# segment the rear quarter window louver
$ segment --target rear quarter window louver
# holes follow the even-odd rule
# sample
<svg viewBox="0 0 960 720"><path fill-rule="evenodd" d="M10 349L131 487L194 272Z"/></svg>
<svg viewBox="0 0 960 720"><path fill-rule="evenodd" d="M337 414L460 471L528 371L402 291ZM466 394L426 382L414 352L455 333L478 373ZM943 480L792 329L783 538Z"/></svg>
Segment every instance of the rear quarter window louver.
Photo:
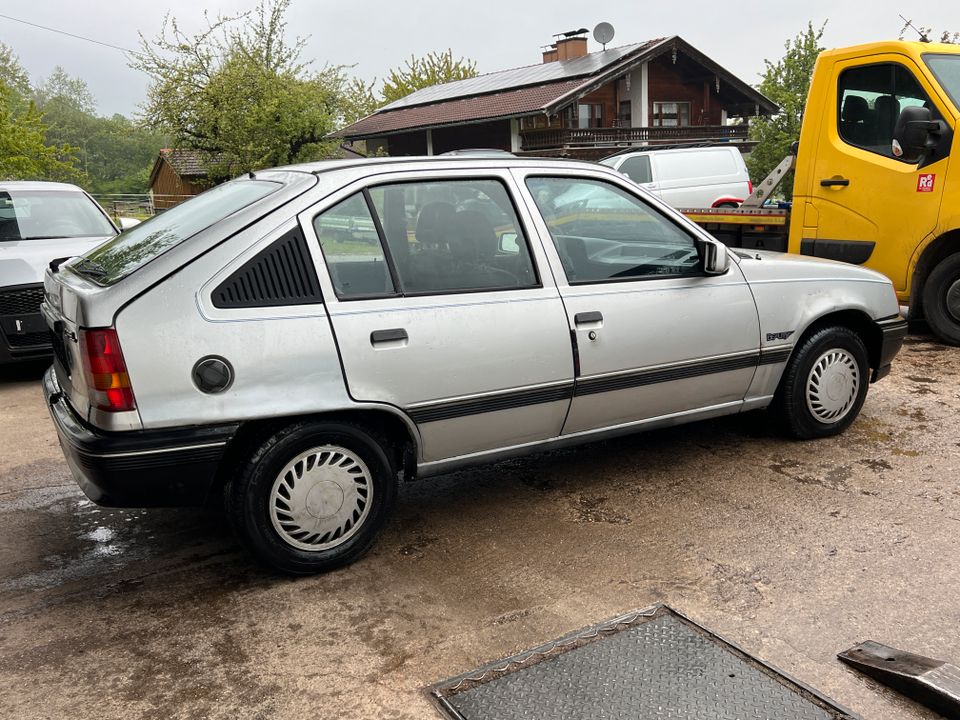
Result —
<svg viewBox="0 0 960 720"><path fill-rule="evenodd" d="M322 298L316 272L302 233L296 228L286 233L241 266L213 291L212 298L214 306L218 308L237 308L268 307L322 303Z"/></svg>

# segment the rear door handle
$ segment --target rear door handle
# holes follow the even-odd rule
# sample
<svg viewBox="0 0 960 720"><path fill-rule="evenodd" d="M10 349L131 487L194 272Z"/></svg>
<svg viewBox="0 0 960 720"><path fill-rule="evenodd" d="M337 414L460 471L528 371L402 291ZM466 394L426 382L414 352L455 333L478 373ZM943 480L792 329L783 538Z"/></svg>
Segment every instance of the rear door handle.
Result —
<svg viewBox="0 0 960 720"><path fill-rule="evenodd" d="M841 186L845 187L850 185L850 180L845 178L831 178L827 179L822 179L819 184L823 187Z"/></svg>
<svg viewBox="0 0 960 720"><path fill-rule="evenodd" d="M593 311L589 312L585 312L577 313L574 318L575 325L580 325L597 323L601 323L603 319L602 313L598 311Z"/></svg>
<svg viewBox="0 0 960 720"><path fill-rule="evenodd" d="M405 329L401 328L395 328L393 329L376 330L371 332L370 339L372 345L382 344L391 342L408 341L408 335Z"/></svg>

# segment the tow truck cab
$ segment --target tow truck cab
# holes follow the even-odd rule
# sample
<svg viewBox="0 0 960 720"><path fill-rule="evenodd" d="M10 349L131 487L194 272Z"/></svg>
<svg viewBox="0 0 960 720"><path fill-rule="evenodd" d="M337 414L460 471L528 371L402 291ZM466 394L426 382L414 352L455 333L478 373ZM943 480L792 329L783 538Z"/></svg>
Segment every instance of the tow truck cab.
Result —
<svg viewBox="0 0 960 720"><path fill-rule="evenodd" d="M891 41L823 52L817 60L808 97L797 156L789 239L789 252L857 263L881 272L893 281L900 303L911 305L911 317L924 316L936 334L949 343L960 344L960 161L956 129L960 113L960 46L943 44Z"/></svg>

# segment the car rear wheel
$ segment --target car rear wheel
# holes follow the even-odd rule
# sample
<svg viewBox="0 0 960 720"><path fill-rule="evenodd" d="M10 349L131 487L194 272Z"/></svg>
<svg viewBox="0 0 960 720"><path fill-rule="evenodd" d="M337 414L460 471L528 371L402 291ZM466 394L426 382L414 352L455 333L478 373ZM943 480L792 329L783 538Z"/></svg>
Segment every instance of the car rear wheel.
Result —
<svg viewBox="0 0 960 720"><path fill-rule="evenodd" d="M960 253L947 257L935 266L923 286L923 313L931 330L941 341L953 345L960 345Z"/></svg>
<svg viewBox="0 0 960 720"><path fill-rule="evenodd" d="M382 441L377 440L363 428L346 423L302 422L287 427L274 434L254 451L227 490L228 512L240 537L256 556L274 569L293 574L306 574L322 572L354 562L370 549L389 516L396 499L397 480Z"/></svg>
<svg viewBox="0 0 960 720"><path fill-rule="evenodd" d="M864 343L856 333L844 327L826 327L815 332L803 340L793 352L771 407L787 434L795 438L804 439L827 437L841 433L855 420L863 405L869 382L869 361Z"/></svg>

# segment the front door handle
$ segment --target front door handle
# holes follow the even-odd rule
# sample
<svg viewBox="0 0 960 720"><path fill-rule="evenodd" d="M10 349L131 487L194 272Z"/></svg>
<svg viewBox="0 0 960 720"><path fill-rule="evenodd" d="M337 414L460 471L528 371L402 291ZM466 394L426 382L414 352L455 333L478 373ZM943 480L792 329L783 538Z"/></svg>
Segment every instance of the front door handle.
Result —
<svg viewBox="0 0 960 720"><path fill-rule="evenodd" d="M589 312L585 312L577 313L574 318L575 325L580 325L598 323L602 323L603 319L602 313L598 311L593 311Z"/></svg>
<svg viewBox="0 0 960 720"><path fill-rule="evenodd" d="M845 178L831 178L827 179L822 179L819 184L823 187L829 187L840 186L845 187L850 185L850 180Z"/></svg>
<svg viewBox="0 0 960 720"><path fill-rule="evenodd" d="M405 329L401 328L396 328L392 329L376 330L371 332L370 339L372 345L384 344L394 342L404 342L408 340L408 335Z"/></svg>

